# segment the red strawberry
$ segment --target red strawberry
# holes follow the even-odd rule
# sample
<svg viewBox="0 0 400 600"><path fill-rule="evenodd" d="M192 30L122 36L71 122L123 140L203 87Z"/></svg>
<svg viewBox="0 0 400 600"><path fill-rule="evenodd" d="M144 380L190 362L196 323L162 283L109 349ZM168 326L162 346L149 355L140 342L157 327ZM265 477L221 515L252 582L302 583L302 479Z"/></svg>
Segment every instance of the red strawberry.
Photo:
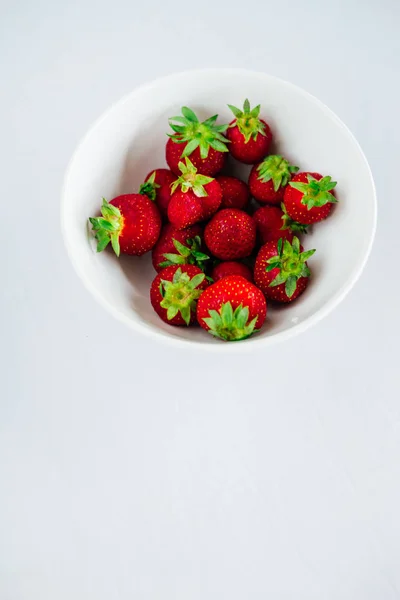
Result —
<svg viewBox="0 0 400 600"><path fill-rule="evenodd" d="M142 184L139 189L139 193L147 195L152 200L156 203L162 216L166 217L169 202L172 194L171 189L171 185L176 179L176 175L167 169L159 168L152 171L146 176L145 183Z"/></svg>
<svg viewBox="0 0 400 600"><path fill-rule="evenodd" d="M217 212L221 205L222 199L222 190L219 184L215 178L214 180L209 183L205 186L206 195L201 197L201 202L203 206L203 220L208 219Z"/></svg>
<svg viewBox="0 0 400 600"><path fill-rule="evenodd" d="M176 180L172 186L172 196L168 208L168 217L171 223L178 229L184 229L210 216L219 208L222 198L222 191L220 186L216 180L210 177L204 175L198 174L196 169L187 156L185 160L186 164L180 161L179 166L181 173L180 177Z"/></svg>
<svg viewBox="0 0 400 600"><path fill-rule="evenodd" d="M168 209L168 217L171 223L178 229L184 229L202 220L203 218L203 206L199 197L196 196L193 191L189 190L185 192L178 190L172 196Z"/></svg>
<svg viewBox="0 0 400 600"><path fill-rule="evenodd" d="M102 217L89 218L97 242L97 252L104 250L111 240L113 251L118 257L122 253L139 256L152 249L158 239L161 228L161 219L160 214L155 204L144 195L138 194L127 194L116 197L110 203L103 199L101 210Z"/></svg>
<svg viewBox="0 0 400 600"><path fill-rule="evenodd" d="M222 201L221 206L224 208L233 208L244 209L250 198L249 187L242 181L235 177L220 175L216 178L222 189Z"/></svg>
<svg viewBox="0 0 400 600"><path fill-rule="evenodd" d="M307 233L307 226L293 221L287 214L284 206L282 203L282 210L277 206L262 206L253 214L253 218L256 224L258 239L262 245L270 241L278 241L280 238L287 239L291 242L295 232L302 233Z"/></svg>
<svg viewBox="0 0 400 600"><path fill-rule="evenodd" d="M267 307L265 299L262 293L255 285L238 275L231 275L221 279L207 288L200 297L197 308L197 318L200 325L214 336L227 341L236 341L246 339L262 327L266 317Z"/></svg>
<svg viewBox="0 0 400 600"><path fill-rule="evenodd" d="M299 168L289 164L289 162L280 155L270 155L261 162L253 166L249 178L249 185L252 196L261 203L280 204L283 198L285 188L292 176L292 174L297 172Z"/></svg>
<svg viewBox="0 0 400 600"><path fill-rule="evenodd" d="M262 160L267 153L272 139L272 133L267 123L263 120L259 118L260 108L260 104L250 111L250 102L246 99L243 107L243 111L231 105L227 105L233 113L235 118L229 125L226 135L230 142L229 150L233 157L246 164L253 164Z"/></svg>
<svg viewBox="0 0 400 600"><path fill-rule="evenodd" d="M223 209L214 215L206 227L204 233L204 237L207 247L214 256L222 260L232 260L249 256L254 248L256 241L256 226L251 216L239 209Z"/></svg>
<svg viewBox="0 0 400 600"><path fill-rule="evenodd" d="M223 167L225 162L225 155L228 151L226 144L228 140L222 135L227 129L228 125L216 125L217 115L213 116L201 123L195 113L189 107L182 107L182 116L171 117L170 122L171 127L175 133L170 135L166 147L166 161L172 171L179 176L179 162L184 158L190 156L192 162L197 169L199 173L206 175L214 175L220 171ZM180 124L171 123L172 120Z"/></svg>
<svg viewBox="0 0 400 600"><path fill-rule="evenodd" d="M189 264L194 264L203 270L209 257L202 251L203 247L201 238L202 230L200 226L196 225L183 230L178 230L168 223L162 231L159 239L152 251L152 262L157 273L167 266L174 264L178 265Z"/></svg>
<svg viewBox="0 0 400 600"><path fill-rule="evenodd" d="M208 282L205 275L199 268L194 265L173 265L165 268L156 276L151 285L150 296L152 306L161 319L167 323L173 325L189 325L196 322L196 315L197 301L201 294L208 286Z"/></svg>
<svg viewBox="0 0 400 600"><path fill-rule="evenodd" d="M332 181L330 176L323 176L317 173L302 172L294 176L285 190L284 197L284 202L287 212L292 219L304 224L310 224L318 222L326 218L330 214L333 204L337 202L333 190L338 183Z"/></svg>
<svg viewBox="0 0 400 600"><path fill-rule="evenodd" d="M215 282L225 277L232 275L239 275L251 282L253 281L253 275L251 269L247 266L242 263L234 261L226 261L221 263L214 267L211 273L211 277Z"/></svg>
<svg viewBox="0 0 400 600"><path fill-rule="evenodd" d="M294 237L292 243L287 240L272 241L267 243L262 247L257 255L254 272L254 277L255 283L262 291L265 294L266 298L285 303L295 300L306 288L310 274L306 261L310 257L315 253L315 249L304 252L297 237Z"/></svg>

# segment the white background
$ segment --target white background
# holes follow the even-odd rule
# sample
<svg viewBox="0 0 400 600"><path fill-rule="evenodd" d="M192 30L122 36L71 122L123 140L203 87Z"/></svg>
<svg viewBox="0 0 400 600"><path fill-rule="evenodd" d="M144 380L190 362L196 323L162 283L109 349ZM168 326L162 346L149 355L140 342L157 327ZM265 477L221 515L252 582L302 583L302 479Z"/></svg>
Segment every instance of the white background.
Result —
<svg viewBox="0 0 400 600"><path fill-rule="evenodd" d="M1 219L2 263L1 276L0 527L0 599L7 600L399 600L400 578L399 218L400 3L396 0L281 1L253 3L113 0L1 0L0 6L1 94L0 101ZM66 164L80 137L105 108L142 82L177 70L209 66L233 66L265 71L296 83L326 102L356 134L368 158L376 180L379 202L378 234L371 258L357 287L336 311L312 330L284 344L249 355L216 356L157 345L114 320L87 294L66 257L59 226L60 189Z"/></svg>

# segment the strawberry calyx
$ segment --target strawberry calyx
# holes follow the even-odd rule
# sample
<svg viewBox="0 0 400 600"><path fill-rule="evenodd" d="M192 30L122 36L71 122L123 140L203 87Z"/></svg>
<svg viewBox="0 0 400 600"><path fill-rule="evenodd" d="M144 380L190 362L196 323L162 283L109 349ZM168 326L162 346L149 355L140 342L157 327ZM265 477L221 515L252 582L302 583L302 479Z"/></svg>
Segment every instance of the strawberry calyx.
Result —
<svg viewBox="0 0 400 600"><path fill-rule="evenodd" d="M155 170L145 182L140 185L138 194L145 195L153 202L156 200L156 190L161 187L160 185L155 182L155 177L156 175Z"/></svg>
<svg viewBox="0 0 400 600"><path fill-rule="evenodd" d="M265 136L265 124L259 119L260 105L258 105L251 110L249 101L247 98L244 102L242 110L232 105L228 104L229 109L231 110L235 117L235 121L228 126L233 127L237 126L239 130L245 138L245 143L249 142L252 137L256 141L258 134Z"/></svg>
<svg viewBox="0 0 400 600"><path fill-rule="evenodd" d="M290 298L296 290L298 278L310 276L310 271L305 262L315 253L316 249L300 252L300 243L298 238L294 237L292 243L287 240L280 238L277 244L277 248L278 254L268 259L266 270L268 272L276 268L279 269L279 273L269 285L274 287L285 283L285 289L286 295Z"/></svg>
<svg viewBox="0 0 400 600"><path fill-rule="evenodd" d="M283 214L282 218L283 224L280 230L285 230L289 229L293 232L302 233L308 234L308 225L303 224L296 221L291 218L287 212L285 205L281 202L281 207Z"/></svg>
<svg viewBox="0 0 400 600"><path fill-rule="evenodd" d="M171 253L164 253L163 255L166 260L158 265L161 267L165 267L173 265L177 265L189 264L197 266L204 271L205 267L206 267L205 262L209 260L210 257L201 251L201 240L200 236L195 236L194 238L190 238L185 242L189 245L186 246L175 239L172 240L174 246L177 251L177 254Z"/></svg>
<svg viewBox="0 0 400 600"><path fill-rule="evenodd" d="M110 241L113 249L116 255L120 256L120 250L119 237L123 228L124 219L119 209L103 198L103 201L101 209L101 217L90 217L89 220L91 224L95 239L97 240L97 252L101 252L106 248Z"/></svg>
<svg viewBox="0 0 400 600"><path fill-rule="evenodd" d="M221 305L219 311L213 310L209 310L209 317L203 319L209 328L209 333L217 337L226 341L239 341L247 338L257 331L255 327L257 320L257 316L249 322L249 308L240 304L234 311L229 301Z"/></svg>
<svg viewBox="0 0 400 600"><path fill-rule="evenodd" d="M295 189L303 193L303 197L301 199L301 203L306 206L308 210L314 207L321 207L329 203L337 203L337 199L335 197L330 191L336 187L337 182L333 181L330 176L326 176L319 180L315 179L312 175L307 174L308 183L289 181L289 185Z"/></svg>
<svg viewBox="0 0 400 600"><path fill-rule="evenodd" d="M207 159L210 147L219 152L229 152L226 144L230 141L222 134L228 129L228 124L216 125L217 114L209 118L202 122L200 122L196 114L189 108L184 106L181 110L183 116L177 116L169 118L169 123L174 133L168 135L175 143L187 143L181 155L182 158L189 156L197 148L199 148L201 159ZM177 124L170 122L174 120Z"/></svg>
<svg viewBox="0 0 400 600"><path fill-rule="evenodd" d="M185 164L182 160L177 164L182 174L173 183L171 187L171 193L174 193L179 186L184 193L192 190L196 196L201 197L209 196L204 187L208 183L212 182L214 178L196 173L197 169L193 164L188 157L185 157Z"/></svg>
<svg viewBox="0 0 400 600"><path fill-rule="evenodd" d="M159 290L163 299L160 304L162 308L167 309L167 319L171 320L179 313L188 326L190 323L192 310L196 309L197 301L203 291L196 288L204 281L205 273L200 273L191 278L187 273L183 273L179 267L174 274L172 281L165 280L161 280Z"/></svg>
<svg viewBox="0 0 400 600"><path fill-rule="evenodd" d="M279 155L270 155L261 162L257 168L258 174L258 179L263 183L265 183L272 180L275 193L282 187L286 186L290 179L293 173L297 173L299 171L299 167L290 164L286 159Z"/></svg>

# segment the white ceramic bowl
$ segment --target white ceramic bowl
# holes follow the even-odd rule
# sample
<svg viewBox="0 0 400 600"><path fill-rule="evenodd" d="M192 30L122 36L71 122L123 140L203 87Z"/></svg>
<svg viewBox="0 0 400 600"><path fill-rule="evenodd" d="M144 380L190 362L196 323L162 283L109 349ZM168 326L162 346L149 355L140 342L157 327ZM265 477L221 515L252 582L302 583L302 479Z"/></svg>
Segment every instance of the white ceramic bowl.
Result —
<svg viewBox="0 0 400 600"><path fill-rule="evenodd" d="M370 252L376 225L376 198L373 180L367 161L355 138L334 113L314 97L294 85L266 74L234 69L209 69L175 74L154 81L135 90L107 111L94 125L77 148L67 171L62 198L62 222L65 241L73 265L86 286L98 301L115 316L136 331L150 334L154 340L196 345L223 351L232 351L252 345L268 345L305 330L330 312L345 296L359 277ZM97 213L103 196L110 200L117 195L136 191L150 169L165 166L164 150L169 117L180 113L181 105L191 106L203 119L218 112L221 122L228 122L232 117L226 103L241 106L247 96L253 106L261 102L262 114L273 130L276 150L304 170L320 172L338 181L337 194L339 201L330 217L313 228L313 232L305 237L304 246L318 250L309 262L313 277L305 293L291 305L280 308L270 308L267 320L261 332L239 344L230 344L216 340L200 328L172 327L162 322L154 312L149 300L150 283L155 275L149 255L139 258L123 256L119 260L110 252L96 253L94 242L87 228L87 218ZM236 163L236 172L245 179L250 168Z"/></svg>

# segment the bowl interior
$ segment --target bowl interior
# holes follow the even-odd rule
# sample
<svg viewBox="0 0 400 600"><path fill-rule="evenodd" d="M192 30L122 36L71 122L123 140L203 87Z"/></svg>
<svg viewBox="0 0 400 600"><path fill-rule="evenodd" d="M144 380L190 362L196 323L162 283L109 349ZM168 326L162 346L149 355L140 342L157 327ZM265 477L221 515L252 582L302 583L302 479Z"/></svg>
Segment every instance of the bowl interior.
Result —
<svg viewBox="0 0 400 600"><path fill-rule="evenodd" d="M149 299L150 283L155 275L149 255L139 258L123 256L118 260L109 250L97 255L87 224L88 217L97 214L103 197L110 199L122 193L136 192L147 173L154 168L165 166L164 150L167 139L168 117L179 114L182 105L189 105L203 118L218 113L220 122L228 122L232 117L226 103L241 106L245 97L249 98L252 106L261 103L263 116L269 123L274 135L274 150L282 154L301 169L319 172L338 181L337 194L339 201L329 219L315 227L304 239L305 249L316 248L317 252L309 262L312 278L306 291L293 305L270 309L267 322L262 331L244 343L267 342L303 329L328 312L353 285L367 258L375 227L375 199L374 186L366 159L352 135L337 117L320 102L299 88L264 74L228 69L187 72L163 78L136 90L113 107L96 123L79 146L72 160L65 180L62 214L66 244L75 267L87 286L101 303L115 315L134 327L180 340L186 340L208 344L222 344L200 329L171 327L163 323L153 311ZM233 171L246 180L250 168L232 161Z"/></svg>

